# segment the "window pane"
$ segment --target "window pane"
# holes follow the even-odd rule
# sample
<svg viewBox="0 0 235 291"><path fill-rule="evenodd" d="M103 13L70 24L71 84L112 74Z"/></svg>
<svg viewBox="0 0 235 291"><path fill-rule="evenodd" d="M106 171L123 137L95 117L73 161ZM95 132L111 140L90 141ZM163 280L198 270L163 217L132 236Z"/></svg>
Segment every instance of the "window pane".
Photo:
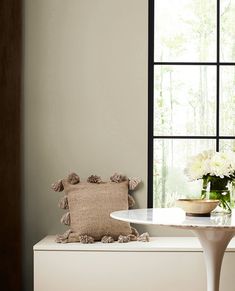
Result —
<svg viewBox="0 0 235 291"><path fill-rule="evenodd" d="M216 0L155 0L155 61L212 61L216 61Z"/></svg>
<svg viewBox="0 0 235 291"><path fill-rule="evenodd" d="M222 139L224 140L220 140L220 151L224 151L229 150L235 151L235 140L227 139L228 140Z"/></svg>
<svg viewBox="0 0 235 291"><path fill-rule="evenodd" d="M220 74L220 83L221 81L220 90L220 135L225 136L235 136L235 66L223 66L225 67L221 67Z"/></svg>
<svg viewBox="0 0 235 291"><path fill-rule="evenodd" d="M215 135L216 117L216 68L213 66L188 66L155 66L154 77L155 81L154 86L154 135Z"/></svg>
<svg viewBox="0 0 235 291"><path fill-rule="evenodd" d="M221 42L220 40L221 46L221 61L230 62L235 62L235 20L234 22L235 16L235 0L222 0L220 1L221 19Z"/></svg>
<svg viewBox="0 0 235 291"><path fill-rule="evenodd" d="M154 207L169 207L173 206L176 199L182 197L200 197L201 181L192 182L188 182L188 180L184 173L188 157L190 157L204 150L215 150L215 140L192 140L187 139L183 140L175 139L155 139L154 144L154 164L153 191Z"/></svg>

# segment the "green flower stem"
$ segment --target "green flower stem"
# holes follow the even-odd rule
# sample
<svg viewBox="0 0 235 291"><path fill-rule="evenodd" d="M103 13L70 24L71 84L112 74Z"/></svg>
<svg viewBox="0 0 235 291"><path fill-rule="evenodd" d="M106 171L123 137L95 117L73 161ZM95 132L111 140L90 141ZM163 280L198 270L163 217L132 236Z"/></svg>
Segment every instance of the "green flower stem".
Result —
<svg viewBox="0 0 235 291"><path fill-rule="evenodd" d="M231 199L230 192L228 188L228 184L231 180L233 186L233 180L227 177L223 178L212 176L206 175L208 176L203 177L203 188L201 194L201 199L205 199L208 195L210 199L217 199L220 201L219 206L225 210L226 211L231 212L231 208L233 204L233 202ZM210 182L210 186L209 193L207 193L208 185Z"/></svg>

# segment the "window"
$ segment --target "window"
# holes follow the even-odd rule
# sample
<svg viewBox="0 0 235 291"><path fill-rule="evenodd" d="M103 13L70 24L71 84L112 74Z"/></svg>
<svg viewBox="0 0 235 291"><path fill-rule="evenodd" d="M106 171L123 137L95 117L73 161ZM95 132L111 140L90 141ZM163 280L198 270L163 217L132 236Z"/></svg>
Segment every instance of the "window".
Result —
<svg viewBox="0 0 235 291"><path fill-rule="evenodd" d="M214 149L214 150L235 149L235 10L235 0L149 0L149 133L148 156L149 161L148 174L148 207L168 207L173 205L175 199L185 196L199 195L202 182L188 182L183 172L188 157L205 150Z"/></svg>

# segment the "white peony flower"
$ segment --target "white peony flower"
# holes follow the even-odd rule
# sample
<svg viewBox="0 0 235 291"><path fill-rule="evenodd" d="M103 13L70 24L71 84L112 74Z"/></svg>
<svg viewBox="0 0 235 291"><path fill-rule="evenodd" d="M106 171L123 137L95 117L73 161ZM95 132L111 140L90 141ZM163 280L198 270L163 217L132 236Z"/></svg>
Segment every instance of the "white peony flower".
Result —
<svg viewBox="0 0 235 291"><path fill-rule="evenodd" d="M210 163L210 175L217 176L219 176L220 178L229 177L232 173L232 169L229 154L226 152L216 152L212 157Z"/></svg>
<svg viewBox="0 0 235 291"><path fill-rule="evenodd" d="M201 178L205 175L209 173L209 156L211 156L211 153L208 152L204 152L200 154L192 157L187 166L185 170L185 173L191 181L196 180Z"/></svg>
<svg viewBox="0 0 235 291"><path fill-rule="evenodd" d="M211 159L211 158L215 153L215 151L211 150L207 150L209 151L204 151L200 154L198 155L202 155L203 159L206 160Z"/></svg>
<svg viewBox="0 0 235 291"><path fill-rule="evenodd" d="M185 168L185 173L191 181L203 178L203 176L208 175L213 176L217 176L221 178L228 177L235 177L235 152L230 151L222 152L205 151L193 157L189 160L186 170Z"/></svg>

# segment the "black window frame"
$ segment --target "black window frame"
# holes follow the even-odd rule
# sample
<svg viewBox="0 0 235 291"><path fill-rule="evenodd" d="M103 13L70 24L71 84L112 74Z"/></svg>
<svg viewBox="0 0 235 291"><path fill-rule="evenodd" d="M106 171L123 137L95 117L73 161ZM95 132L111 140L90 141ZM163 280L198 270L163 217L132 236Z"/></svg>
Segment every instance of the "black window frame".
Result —
<svg viewBox="0 0 235 291"><path fill-rule="evenodd" d="M220 0L216 0L217 11L216 12L216 61L214 62L154 62L154 22L155 18L154 14L155 2L159 0L149 0L148 5L148 189L148 195L147 204L148 208L153 208L153 157L154 153L153 146L155 138L156 139L212 139L216 140L216 151L219 151L219 141L222 139L235 139L235 136L221 136L219 131L220 123L219 125L220 119L220 67L225 66L235 66L235 62L221 62L220 59ZM154 67L162 65L174 65L178 66L185 65L192 65L199 66L203 65L216 67L216 134L213 136L176 136L154 135Z"/></svg>

